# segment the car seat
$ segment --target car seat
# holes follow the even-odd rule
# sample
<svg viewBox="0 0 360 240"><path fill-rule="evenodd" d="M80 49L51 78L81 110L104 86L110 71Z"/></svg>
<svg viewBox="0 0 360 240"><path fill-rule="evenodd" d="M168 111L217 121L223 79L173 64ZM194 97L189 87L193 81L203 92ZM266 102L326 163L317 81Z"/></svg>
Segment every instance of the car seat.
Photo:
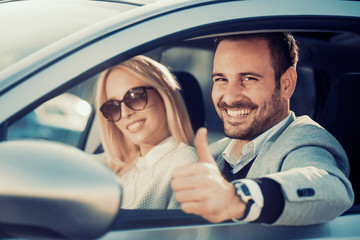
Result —
<svg viewBox="0 0 360 240"><path fill-rule="evenodd" d="M205 110L203 96L202 91L200 85L196 79L193 75L187 72L173 72L173 74L176 78L181 86L181 90L180 92L184 100L192 125L195 134L197 129L205 125Z"/></svg>
<svg viewBox="0 0 360 240"><path fill-rule="evenodd" d="M360 101L360 96L359 92L360 86L360 73L347 73L335 82L331 88L322 112L320 116L319 123L336 137L339 142L341 143L347 154L350 162L350 179L352 183L355 194L355 203L360 203L360 159L357 150L360 146L360 113L359 109Z"/></svg>

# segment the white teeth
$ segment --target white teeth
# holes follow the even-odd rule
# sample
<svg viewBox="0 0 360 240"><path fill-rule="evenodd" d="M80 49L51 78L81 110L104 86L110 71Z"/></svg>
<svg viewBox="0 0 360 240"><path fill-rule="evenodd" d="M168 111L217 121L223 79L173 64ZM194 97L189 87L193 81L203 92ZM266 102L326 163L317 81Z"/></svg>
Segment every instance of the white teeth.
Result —
<svg viewBox="0 0 360 240"><path fill-rule="evenodd" d="M128 126L129 131L130 130L133 130L139 127L144 123L142 122L136 122Z"/></svg>
<svg viewBox="0 0 360 240"><path fill-rule="evenodd" d="M227 109L227 114L232 117L237 117L244 116L248 115L251 111L251 109L245 109L235 110L231 110Z"/></svg>

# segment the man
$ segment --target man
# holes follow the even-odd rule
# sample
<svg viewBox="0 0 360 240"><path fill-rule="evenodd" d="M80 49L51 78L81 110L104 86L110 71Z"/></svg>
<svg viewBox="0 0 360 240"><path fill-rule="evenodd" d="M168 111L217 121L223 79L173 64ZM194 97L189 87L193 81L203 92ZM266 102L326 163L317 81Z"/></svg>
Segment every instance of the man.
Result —
<svg viewBox="0 0 360 240"><path fill-rule="evenodd" d="M185 212L200 215L211 222L219 222L230 219L235 221L258 222L276 225L301 225L318 223L328 221L336 217L351 207L354 199L351 184L347 178L349 171L349 165L345 152L334 137L307 116L297 118L289 108L289 100L294 91L297 79L296 68L298 57L298 47L293 37L287 33L263 33L222 37L218 41L214 58L212 98L218 114L222 120L227 138L220 141L212 146L213 155L208 148L206 138L206 129L199 129L195 141L200 163L179 168L174 171L172 177L172 187L176 194L176 198Z"/></svg>

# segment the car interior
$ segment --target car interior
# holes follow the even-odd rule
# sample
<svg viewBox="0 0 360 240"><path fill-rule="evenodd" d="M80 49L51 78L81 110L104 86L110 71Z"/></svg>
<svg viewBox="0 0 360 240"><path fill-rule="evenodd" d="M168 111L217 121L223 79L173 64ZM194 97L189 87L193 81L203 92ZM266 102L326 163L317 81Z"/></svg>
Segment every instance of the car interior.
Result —
<svg viewBox="0 0 360 240"><path fill-rule="evenodd" d="M300 50L299 62L297 67L298 79L295 91L290 101L290 109L298 116L303 115L307 115L319 123L330 132L334 135L344 148L348 156L350 164L350 179L353 184L355 195L355 204L360 203L360 175L358 170L360 166L355 150L359 142L356 138L360 132L359 126L356 122L358 121L360 114L354 108L358 103L356 90L360 88L360 65L356 64L357 54L359 51L360 41L359 37L348 33L326 32L295 32L294 35L299 44ZM178 53L183 52L182 47L194 48L190 51L208 51L211 60L213 51L212 38L189 41L182 44L185 46L174 46L165 50L162 56L159 60L171 68L178 69L177 54L168 54L172 51L176 51L179 47ZM205 100L206 111L207 116L212 116L206 118L206 125L211 131L210 142L215 141L222 137L222 125L217 121L218 117L214 113L211 100ZM192 66L185 69L195 75L199 78L203 78L201 67L194 66L199 61L203 64L206 60L197 60L198 56L192 56L190 61ZM211 87L202 89L207 99L211 92ZM207 79L200 79L200 82L211 82L211 76L207 76ZM206 67L211 69L211 65Z"/></svg>
<svg viewBox="0 0 360 240"><path fill-rule="evenodd" d="M338 139L345 149L348 155L351 167L350 177L356 195L355 202L360 203L360 179L358 158L356 154L356 149L359 142L356 137L360 134L360 128L357 123L359 114L354 107L360 101L356 91L360 85L360 66L357 59L360 48L360 37L346 32L309 32L295 31L294 35L299 44L300 50L300 56L297 69L298 79L296 90L290 102L290 108L297 115L308 115L327 129ZM224 137L221 122L215 111L211 98L212 79L211 77L214 46L213 41L215 36L205 36L174 42L139 54L146 55L166 65L177 78L182 88L181 92L189 113L194 131L203 126L207 127L209 131L208 142L212 143ZM60 141L75 146L88 152L94 154L102 152L101 145L94 108L94 87L99 74L89 78L68 90L67 92L87 102L91 107L81 115L79 111L75 112L61 110L59 105L52 99L42 105L47 105L46 111L42 113L36 109L10 123L7 133L7 139L39 138ZM66 126L70 126L81 117L86 119L82 126L65 128L52 123L40 122L41 114L70 115L80 115ZM36 126L36 132L32 131Z"/></svg>

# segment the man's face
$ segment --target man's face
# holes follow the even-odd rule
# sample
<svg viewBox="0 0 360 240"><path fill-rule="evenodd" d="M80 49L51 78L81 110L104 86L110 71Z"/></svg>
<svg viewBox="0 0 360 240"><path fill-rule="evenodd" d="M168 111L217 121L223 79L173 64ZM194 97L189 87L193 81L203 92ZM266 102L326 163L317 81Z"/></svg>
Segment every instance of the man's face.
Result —
<svg viewBox="0 0 360 240"><path fill-rule="evenodd" d="M266 41L259 39L250 39L248 40L223 40L219 45L214 56L213 79L214 83L212 93L212 98L217 112L223 122L225 134L228 137L250 141L285 118L288 113L288 102L282 97L282 93L280 89L276 87L274 69L272 69L270 51Z"/></svg>

